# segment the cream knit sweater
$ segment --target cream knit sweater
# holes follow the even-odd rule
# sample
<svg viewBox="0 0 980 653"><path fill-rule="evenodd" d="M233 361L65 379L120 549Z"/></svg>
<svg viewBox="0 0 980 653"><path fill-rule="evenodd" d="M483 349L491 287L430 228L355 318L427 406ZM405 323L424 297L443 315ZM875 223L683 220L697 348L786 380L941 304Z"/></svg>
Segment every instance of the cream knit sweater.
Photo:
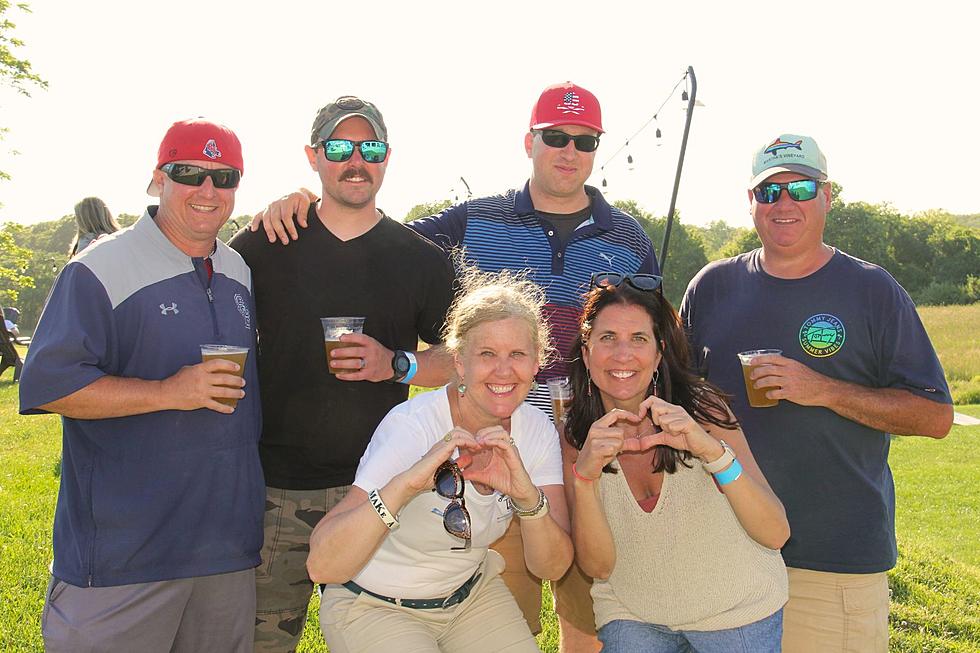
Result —
<svg viewBox="0 0 980 653"><path fill-rule="evenodd" d="M675 474L665 474L660 499L652 513L644 513L631 493L623 472L602 475L598 481L600 498L616 548L616 565L608 580L595 580L592 589L597 628L617 619L641 621L680 630L714 631L742 626L772 615L784 605L788 597L786 570L779 551L769 549L752 540L739 523L724 495L718 491L711 477L696 459L687 462L694 468L679 465Z"/></svg>

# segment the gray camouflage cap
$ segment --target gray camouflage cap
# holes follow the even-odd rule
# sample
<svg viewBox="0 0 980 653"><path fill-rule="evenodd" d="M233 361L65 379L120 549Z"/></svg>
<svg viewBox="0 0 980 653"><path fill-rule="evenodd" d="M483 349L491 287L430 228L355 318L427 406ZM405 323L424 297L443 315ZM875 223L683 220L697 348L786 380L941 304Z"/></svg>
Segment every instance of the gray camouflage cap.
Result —
<svg viewBox="0 0 980 653"><path fill-rule="evenodd" d="M311 134L311 146L315 146L319 142L329 138L340 123L350 117L359 116L367 120L372 127L378 140L387 141L387 131L381 114L375 105L354 96L341 96L331 103L321 108L313 124Z"/></svg>

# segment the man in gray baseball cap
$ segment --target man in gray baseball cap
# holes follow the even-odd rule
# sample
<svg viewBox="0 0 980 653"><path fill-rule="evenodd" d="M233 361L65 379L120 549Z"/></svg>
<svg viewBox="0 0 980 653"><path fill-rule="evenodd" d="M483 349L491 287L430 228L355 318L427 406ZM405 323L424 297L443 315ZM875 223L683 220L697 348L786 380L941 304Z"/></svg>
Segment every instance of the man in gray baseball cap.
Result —
<svg viewBox="0 0 980 653"><path fill-rule="evenodd" d="M376 427L391 408L407 399L409 382L430 387L448 382L452 361L438 346L417 353L418 340L439 344L441 327L452 298L453 269L438 247L376 208L376 197L384 178L390 151L384 119L374 104L353 96L343 96L321 108L314 120L305 156L321 182L320 201L309 206L307 237L289 247L269 243L264 234L243 229L230 243L245 259L253 273L260 345L258 355L262 392L263 426L259 449L267 487L264 544L256 577L255 651L294 651L300 639L313 587L305 568L310 535L320 518L348 493L358 463ZM329 352L329 371L320 317L364 317L363 332L342 335L342 346ZM404 289L425 289L416 294Z"/></svg>

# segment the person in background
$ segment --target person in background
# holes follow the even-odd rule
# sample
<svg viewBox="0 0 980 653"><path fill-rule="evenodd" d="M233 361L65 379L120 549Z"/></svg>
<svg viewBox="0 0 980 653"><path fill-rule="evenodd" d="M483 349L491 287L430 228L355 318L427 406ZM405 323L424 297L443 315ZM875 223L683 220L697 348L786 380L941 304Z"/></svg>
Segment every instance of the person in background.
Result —
<svg viewBox="0 0 980 653"><path fill-rule="evenodd" d="M812 137L783 133L755 152L747 194L761 248L707 265L689 284L680 309L702 374L733 397L732 405L761 468L785 507L793 534L782 551L789 575L789 600L784 612L783 650L794 653L854 651L884 653L888 646L889 591L885 572L896 564L894 483L887 461L892 433L943 438L952 427L953 409L944 373L910 297L887 271L824 243L823 235L832 198L825 157ZM783 353L753 357L748 382L777 405L750 407L738 352L773 348Z"/></svg>
<svg viewBox="0 0 980 653"><path fill-rule="evenodd" d="M77 230L69 250L70 257L82 252L97 239L104 235L118 231L120 227L113 217L105 203L97 197L88 197L77 203L74 208Z"/></svg>

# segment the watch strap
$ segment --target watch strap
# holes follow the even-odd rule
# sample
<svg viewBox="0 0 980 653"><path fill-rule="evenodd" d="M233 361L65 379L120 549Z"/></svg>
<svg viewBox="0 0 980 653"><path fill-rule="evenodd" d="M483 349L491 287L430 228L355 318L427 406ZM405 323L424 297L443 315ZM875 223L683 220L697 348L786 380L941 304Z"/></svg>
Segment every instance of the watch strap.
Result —
<svg viewBox="0 0 980 653"><path fill-rule="evenodd" d="M712 474L715 474L723 470L732 464L736 458L732 449L723 439L719 441L723 448L723 454L715 461L703 463L704 470Z"/></svg>

